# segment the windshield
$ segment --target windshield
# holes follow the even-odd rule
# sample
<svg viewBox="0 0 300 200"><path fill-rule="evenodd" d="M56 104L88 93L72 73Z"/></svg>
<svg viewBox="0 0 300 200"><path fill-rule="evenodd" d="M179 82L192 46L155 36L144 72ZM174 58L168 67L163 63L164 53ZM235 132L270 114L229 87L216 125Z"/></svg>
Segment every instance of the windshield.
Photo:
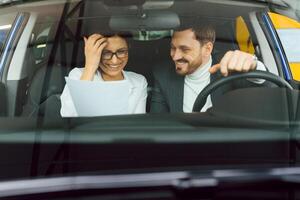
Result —
<svg viewBox="0 0 300 200"><path fill-rule="evenodd" d="M273 19L268 4L261 2L238 4L234 2L219 3L203 2L164 1L162 5L152 1L130 3L125 1L121 4L104 1L76 1L67 5L61 4L60 12L48 9L48 16L37 16L32 32L32 40L25 54L29 59L19 71L9 68L6 80L24 79L28 86L20 90L26 95L18 97L24 102L18 102L15 96L9 95L17 102L13 105L8 105L7 115L31 117L43 116L47 118L88 117L113 115L159 113L185 113L200 112L202 116L230 117L240 120L268 121L274 124L289 121L289 113L284 90L270 89L277 83L260 77L247 79L235 78L231 81L225 81L205 92L204 87L223 76L249 71L270 72L274 75L274 79L281 77L287 81L298 80L291 72L296 71L294 65L297 61L297 46L283 38L297 41L296 28L283 35L285 30L277 30L281 42L273 41L278 36L273 33ZM297 94L291 96L294 106ZM263 98L267 91L272 97ZM221 68L217 69L217 64L222 64ZM282 42L283 49L277 50L280 46ZM251 58L254 54L257 62ZM232 91L229 95L222 95ZM93 53L93 48L97 48Z"/></svg>
<svg viewBox="0 0 300 200"><path fill-rule="evenodd" d="M152 0L134 1L82 0L60 1L45 0L6 4L0 8L0 146L1 152L0 167L6 173L0 173L0 180L58 176L118 174L216 169L270 167L283 167L296 166L298 161L298 140L300 62L299 55L300 30L297 3L288 5L284 2L273 4L263 1L214 1Z"/></svg>

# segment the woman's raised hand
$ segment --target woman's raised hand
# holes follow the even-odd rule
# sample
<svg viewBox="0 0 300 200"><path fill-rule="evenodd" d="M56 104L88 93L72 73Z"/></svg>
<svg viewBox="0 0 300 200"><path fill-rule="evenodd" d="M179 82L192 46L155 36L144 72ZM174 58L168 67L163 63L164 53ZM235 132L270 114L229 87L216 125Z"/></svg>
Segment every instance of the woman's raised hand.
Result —
<svg viewBox="0 0 300 200"><path fill-rule="evenodd" d="M95 74L97 69L98 69L101 58L102 52L105 47L107 44L107 38L99 34L94 34L89 37L88 38L84 37L84 42L85 46L84 50L85 56L85 65L83 73L81 77L81 80L93 80Z"/></svg>

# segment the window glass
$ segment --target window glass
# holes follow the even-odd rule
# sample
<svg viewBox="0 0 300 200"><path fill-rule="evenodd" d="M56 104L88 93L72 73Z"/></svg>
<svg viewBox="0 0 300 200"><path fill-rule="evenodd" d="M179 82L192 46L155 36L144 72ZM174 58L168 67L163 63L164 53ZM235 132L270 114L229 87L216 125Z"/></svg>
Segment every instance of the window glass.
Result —
<svg viewBox="0 0 300 200"><path fill-rule="evenodd" d="M172 36L175 31L189 27L201 27L208 24L216 30L216 40L213 47L212 56L214 62L218 62L228 50L240 50L251 54L255 53L254 46L260 47L253 32L249 15L254 9L261 12L262 8L253 6L226 5L223 11L221 6L216 8L218 15L213 8L215 4L211 3L196 2L185 4L181 1L177 1L172 5L164 6L160 9L144 8L145 10L138 11L138 7L130 7L124 6L116 7L109 4L105 1L87 1L81 13L77 10L72 11L72 6L68 11L76 14L67 17L63 22L64 27L57 32L56 38L48 39L43 43L37 43L36 48L41 49L49 45L58 45L51 52L55 59L50 61L53 65L48 69L50 77L46 78L48 87L42 87L46 90L50 87L51 91L41 91L43 100L50 101L52 97L60 95L59 104L46 104L46 113L56 112L56 115L65 117L90 116L102 116L101 110L113 110L110 112L106 112L102 115L118 115L118 106L108 106L110 105L127 104L121 106L119 114L138 114L151 112L152 95L157 91L154 78L157 66L168 67L172 69L175 74L176 68L170 54L172 50ZM132 86L134 89L129 88L128 84L119 86L125 89L120 92L114 92L117 82L110 86L111 82L103 82L105 69L100 69L104 61L110 65L112 59L123 60L117 53L119 49L107 49L110 53L109 59L102 59L97 72L93 78L102 82L88 86L91 82L79 83L86 61L83 37L87 38L95 33L110 35L119 34L127 41L126 57L128 61L124 68L126 81L117 83L122 84L131 79L126 75L127 71L134 73L144 81ZM197 95L193 94L192 102L186 110L185 103L191 99L178 98L177 109L172 108L174 102L168 102L169 113L180 112L192 112L193 103ZM38 34L36 41L49 35L48 28ZM92 89L102 84L109 91L101 92ZM171 91L173 86L167 82L159 84ZM235 13L230 13L232 6L240 10ZM189 56L188 49L181 48L182 52ZM131 14L140 11L141 17ZM190 15L185 14L184 10L190 10ZM64 111L65 105L72 107ZM199 14L198 9L203 9L203 13ZM67 75L69 83L64 83ZM67 97L64 88L68 88ZM100 104L96 99L103 99ZM174 98L166 97L167 101ZM119 100L129 98L124 102ZM71 88L65 87L72 84ZM44 26L41 22L38 26ZM82 97L72 99L76 96ZM145 106L143 110L138 109ZM100 97L107 94L111 95Z"/></svg>
<svg viewBox="0 0 300 200"><path fill-rule="evenodd" d="M4 48L5 43L9 33L12 27L12 25L16 15L14 14L10 14L6 15L0 15L0 57Z"/></svg>
<svg viewBox="0 0 300 200"><path fill-rule="evenodd" d="M47 58L47 43L48 37L50 30L51 26L44 28L36 37L35 40L35 45L33 47L33 51L35 62L35 64L39 64L41 62L46 58Z"/></svg>
<svg viewBox="0 0 300 200"><path fill-rule="evenodd" d="M278 33L284 48L289 62L291 63L295 63L300 62L300 53L299 55L300 49L300 42L298 45L298 41L300 41L300 27L299 29L281 29L277 30Z"/></svg>
<svg viewBox="0 0 300 200"><path fill-rule="evenodd" d="M28 20L28 24L32 24L26 55L26 61L22 69L27 70L26 74L18 77L14 80L25 87L17 88L10 93L15 99L13 106L18 105L20 112L13 112L8 114L29 117L45 116L50 119L54 118L69 117L103 116L95 111L103 109L109 110L104 115L143 114L154 112L152 104L155 100L154 95L157 90L157 69L171 69L167 73L173 74L175 78L181 78L185 76L177 73L175 61L171 56L175 45L172 39L175 32L179 32L184 29L202 27L209 24L215 29L216 37L211 52L211 65L218 63L228 50L240 50L254 55L257 46L262 51L271 51L267 48L262 48L258 42L253 19L249 17L251 13L265 10L266 7L243 5L233 3L221 5L204 1L184 3L184 1L177 1L173 4L155 5L161 9L153 9L153 7L134 7L110 5L107 1L84 1L80 3L75 1L64 11L64 3L56 2L48 6L46 2L42 4L34 4L37 9L40 5L46 12L37 12L35 21ZM68 77L70 82L75 82L75 86L89 85L93 81L80 81L86 62L85 44L84 39L95 33L99 33L109 38L118 34L125 39L127 45L123 46L124 40L120 42L121 46L115 49L111 48L105 50L107 56L99 61L99 65L93 78L99 82L94 81L91 86L83 89L79 87L70 88L68 97L65 104L72 107L65 116L62 113L64 90L68 84L64 78ZM193 86L190 90L184 80L178 85L168 82L168 74L164 75L158 85L164 87L161 92L172 96L163 97L167 105L168 113L191 113L195 100L199 93L198 88ZM103 72L107 69L117 69L121 63L111 64L114 59L126 62L122 72L123 81L104 80ZM180 44L175 50L183 55L183 60L193 64L195 62L190 60L190 48ZM178 96L175 91L176 87L181 87L182 96L187 91L193 95L191 99ZM231 114L239 119L239 114L253 112L252 119L258 113L253 109ZM113 101L117 105L123 102L122 112L109 111L117 109L117 106L109 106ZM212 110L214 98L208 97L209 106L208 113ZM99 87L101 83L105 89L103 93L93 89ZM118 84L123 91L112 92ZM220 111L223 115L227 115L227 109ZM198 44L198 40L193 40L193 45ZM78 100L73 100L74 96L79 96ZM207 83L211 81L208 73ZM198 58L198 67L202 65ZM193 55L193 59L201 57ZM236 104L232 103L233 107L237 108ZM108 96L99 98L103 94ZM249 95L248 102L252 100ZM85 113L78 115L79 111ZM188 9L190 14L185 13ZM134 15L139 12L140 16ZM173 92L176 97L172 98ZM98 57L104 55L99 53ZM227 107L220 104L222 108ZM232 13L233 9L238 10ZM77 112L74 116L72 112ZM131 108L131 112L127 112Z"/></svg>
<svg viewBox="0 0 300 200"><path fill-rule="evenodd" d="M270 16L279 37L289 63L290 69L292 73L293 79L297 81L300 81L300 53L299 55L300 49L300 23L295 20L292 19L285 16L273 13L269 13L269 17Z"/></svg>
<svg viewBox="0 0 300 200"><path fill-rule="evenodd" d="M275 59L263 28L264 24L256 13L262 13L269 9L267 3L259 1L209 1L205 0L189 1L182 0L166 1L147 1L147 5L142 5L144 1L77 0L63 1L44 0L40 2L29 2L15 6L0 8L0 13L6 13L13 9L28 13L29 17L15 47L23 56L11 56L21 60L9 68L9 79L0 85L0 113L3 117L0 121L0 166L4 173L0 177L28 177L77 174L108 173L112 172L123 173L138 170L177 170L207 166L224 167L228 169L237 164L250 168L254 165L290 164L295 154L288 141L299 132L294 119L300 116L297 90L288 93L286 89L263 84L258 87L250 87L256 83L252 82L243 87L248 78L228 86L221 82L219 87L210 92L211 107L204 112L197 111L192 113L192 107L202 88L198 87L198 80L203 87L217 79L224 80L217 72L213 78L209 72L210 67L218 63L229 50L240 50L252 54L270 55L270 60ZM105 46L105 56L99 51L93 52L95 72L90 80L82 80L88 55L85 51L88 38L95 33L101 34L98 41L91 44L106 45L107 40L115 42L116 46ZM208 24L216 30L216 38L215 42L198 41L190 29L203 27ZM64 105L73 106L71 116L63 116L61 111L63 92L66 87L67 76L75 86ZM117 80L110 80L110 76L103 76L104 70L119 71ZM166 109L153 114L153 102L163 104ZM180 74L182 67L191 64L194 68L187 74ZM123 113L112 113L119 103L123 103ZM109 111L103 115L96 113L102 107ZM297 55L292 52L289 57L297 60ZM3 107L10 107L9 111L1 112ZM125 113L128 108L138 112ZM184 37L175 35L185 31ZM281 80L281 75L277 75L274 80ZM143 104L136 103L138 99L143 99ZM121 71L120 66L126 62L126 66ZM76 92L79 101L73 101ZM73 110L83 113L72 115ZM230 73L229 78L240 73ZM255 61L251 54L249 61ZM212 33L208 30L207 34L211 37ZM114 90L116 86L123 91ZM100 86L105 88L99 92ZM164 97L158 96L159 91Z"/></svg>

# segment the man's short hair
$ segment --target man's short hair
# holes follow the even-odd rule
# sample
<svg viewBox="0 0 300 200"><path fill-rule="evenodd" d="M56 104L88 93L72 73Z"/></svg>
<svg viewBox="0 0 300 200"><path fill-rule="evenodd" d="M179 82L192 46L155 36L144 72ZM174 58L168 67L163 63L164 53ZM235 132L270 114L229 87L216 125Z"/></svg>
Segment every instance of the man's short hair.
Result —
<svg viewBox="0 0 300 200"><path fill-rule="evenodd" d="M200 43L201 45L206 43L208 42L212 42L214 44L216 37L216 33L214 27L210 25L202 25L204 26L191 27L192 30L195 34L196 38Z"/></svg>
<svg viewBox="0 0 300 200"><path fill-rule="evenodd" d="M214 44L216 38L216 34L215 27L217 24L215 19L199 17L182 17L180 20L181 24L180 27L176 28L179 29L174 31L182 31L186 30L191 29L195 34L196 39L200 42L201 45L207 43L207 42L211 42Z"/></svg>

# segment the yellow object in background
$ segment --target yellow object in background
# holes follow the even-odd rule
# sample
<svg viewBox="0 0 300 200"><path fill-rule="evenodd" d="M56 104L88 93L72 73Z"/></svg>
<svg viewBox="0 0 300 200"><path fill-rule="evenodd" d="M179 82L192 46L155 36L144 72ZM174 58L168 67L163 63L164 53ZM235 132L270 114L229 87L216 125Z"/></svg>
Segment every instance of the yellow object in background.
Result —
<svg viewBox="0 0 300 200"><path fill-rule="evenodd" d="M300 81L300 62L298 63L289 63L292 74L294 80Z"/></svg>
<svg viewBox="0 0 300 200"><path fill-rule="evenodd" d="M292 19L285 16L270 12L268 13L275 28L278 29L285 29L296 28L300 28L300 23L295 20Z"/></svg>
<svg viewBox="0 0 300 200"><path fill-rule="evenodd" d="M246 24L244 20L240 15L236 20L236 39L238 43L239 47L240 50L246 52L251 53L249 54L254 54L255 52L254 46L252 41L251 38L250 33Z"/></svg>

